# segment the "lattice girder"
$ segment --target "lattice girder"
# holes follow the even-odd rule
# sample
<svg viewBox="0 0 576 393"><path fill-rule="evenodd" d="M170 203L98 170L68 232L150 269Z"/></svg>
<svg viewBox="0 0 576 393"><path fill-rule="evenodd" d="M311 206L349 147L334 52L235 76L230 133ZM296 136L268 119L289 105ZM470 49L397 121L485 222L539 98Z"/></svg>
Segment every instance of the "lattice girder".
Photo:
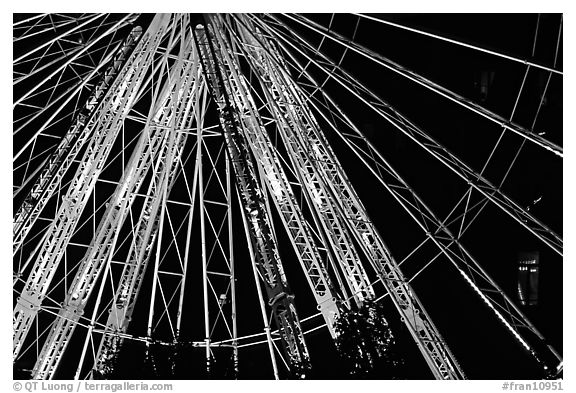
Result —
<svg viewBox="0 0 576 393"><path fill-rule="evenodd" d="M276 245L276 240L271 227L271 219L265 205L263 194L254 163L246 141L239 131L240 122L232 108L226 92L230 90L219 64L221 57L216 54L215 45L207 32L209 25L207 29L199 25L194 31L194 36L200 57L204 74L218 109L220 122L230 159L236 175L236 182L243 206L242 211L248 225L250 241L255 255L255 263L265 285L265 290L282 338L281 342L294 373L299 374L310 367L308 352L293 302L294 297L289 288Z"/></svg>
<svg viewBox="0 0 576 393"><path fill-rule="evenodd" d="M118 79L106 95L98 113L94 117L94 131L73 180L54 220L48 229L48 233L15 307L13 321L14 336L13 340L14 358L16 358L40 307L75 227L86 204L122 124L134 100L152 61L153 55L165 31L168 17L164 15L159 15L140 41Z"/></svg>
<svg viewBox="0 0 576 393"><path fill-rule="evenodd" d="M292 153L309 152L301 155L302 159L307 160L306 164L317 169L330 188L338 208L355 238L368 258L391 297L397 309L412 335L435 377L441 379L462 379L464 375L448 347L426 313L422 305L389 252L342 168L315 120L300 90L283 68L277 67L278 75L273 75L270 79L279 84L277 90L283 92L282 101L289 102L288 111L282 117L286 118L290 116L303 126L297 128L285 127L286 131L295 133L292 139L284 138L285 145L297 144ZM259 52L262 56L275 56L274 60L270 57L267 64L277 64L280 57L272 43L260 34L257 40L252 41L253 45L267 45ZM257 35L258 30L254 28L252 32Z"/></svg>

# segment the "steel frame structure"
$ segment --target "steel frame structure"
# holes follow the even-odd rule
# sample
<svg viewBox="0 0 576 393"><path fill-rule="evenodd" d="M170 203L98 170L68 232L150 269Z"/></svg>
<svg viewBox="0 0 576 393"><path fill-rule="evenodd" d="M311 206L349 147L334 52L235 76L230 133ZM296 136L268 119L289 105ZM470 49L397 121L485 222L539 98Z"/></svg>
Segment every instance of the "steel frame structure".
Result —
<svg viewBox="0 0 576 393"><path fill-rule="evenodd" d="M343 68L290 28L288 20L419 84L544 149L562 157L562 148L530 130L506 119L363 46L301 15L206 14L200 19L188 14L156 14L146 26L133 26L140 16L68 15L41 14L15 22L14 44L39 39L35 48L14 55L14 87L25 87L14 103L16 148L14 196L19 202L13 221L14 290L13 359L16 364L23 359L33 359L32 379L109 377L127 340L143 343L148 352L152 345L176 346L188 341L189 332L202 325L202 338L191 345L203 348L208 373L228 349L234 377L239 374L239 348L260 343L268 344L274 378L280 378L279 358L294 378L305 378L312 365L303 323L316 316L300 318L295 299L310 298L325 324L332 339L338 337L333 324L343 311L361 307L364 301L389 297L435 379L465 379L464 371L412 287L400 266L427 241L439 250L425 267L444 254L467 284L523 348L546 368L562 363L561 357L463 244L461 237L487 203L491 203L561 256L563 239L479 172L471 167ZM445 220L441 220L393 167L300 60L313 65L469 185L469 189ZM325 133L333 131L424 232L426 239L400 263L391 253ZM265 332L243 337L237 333L237 223L242 223ZM201 275L202 324L184 319L190 300L192 270ZM289 285L286 267L298 264L308 287L306 292ZM79 359L73 374L66 375L61 366L64 356ZM295 257L281 255L280 242L287 237ZM146 313L145 332L138 333L133 321ZM562 74L555 67L526 62L551 74ZM482 196L482 202L471 206L472 190ZM460 230L453 234L448 223L460 219ZM193 254L198 240L199 256ZM301 71L297 79L291 69Z"/></svg>

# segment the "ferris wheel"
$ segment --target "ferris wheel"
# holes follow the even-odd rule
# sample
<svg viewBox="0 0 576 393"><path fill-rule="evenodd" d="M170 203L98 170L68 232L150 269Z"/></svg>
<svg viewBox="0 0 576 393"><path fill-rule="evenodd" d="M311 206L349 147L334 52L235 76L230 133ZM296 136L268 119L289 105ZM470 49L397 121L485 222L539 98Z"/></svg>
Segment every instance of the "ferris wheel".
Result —
<svg viewBox="0 0 576 393"><path fill-rule="evenodd" d="M185 378L225 377L230 378L337 378L333 344L344 334L337 326L344 316L369 304L379 304L414 377L444 379L523 377L540 378L561 372L562 176L562 15L516 15L515 32L499 37L499 16L235 14L14 14L13 103L13 355L15 375L38 379L126 378L132 368L149 367L149 378L165 376L183 368ZM539 271L541 299L526 306L518 268L535 292ZM491 23L491 34L477 29Z"/></svg>

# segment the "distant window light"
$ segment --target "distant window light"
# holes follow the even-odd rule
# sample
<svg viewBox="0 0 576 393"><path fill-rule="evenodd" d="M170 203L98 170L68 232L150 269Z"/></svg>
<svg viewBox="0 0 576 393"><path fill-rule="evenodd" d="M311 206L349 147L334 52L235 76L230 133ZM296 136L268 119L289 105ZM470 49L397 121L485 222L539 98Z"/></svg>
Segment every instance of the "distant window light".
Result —
<svg viewBox="0 0 576 393"><path fill-rule="evenodd" d="M539 252L525 252L518 255L518 268L517 281L518 299L521 305L526 306L535 306L538 304L539 270Z"/></svg>

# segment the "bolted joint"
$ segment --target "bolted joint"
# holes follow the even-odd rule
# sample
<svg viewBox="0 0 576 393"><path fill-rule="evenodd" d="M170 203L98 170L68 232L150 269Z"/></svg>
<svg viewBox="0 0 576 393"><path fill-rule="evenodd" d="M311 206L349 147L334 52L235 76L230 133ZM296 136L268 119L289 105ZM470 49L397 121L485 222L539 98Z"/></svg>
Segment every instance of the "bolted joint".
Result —
<svg viewBox="0 0 576 393"><path fill-rule="evenodd" d="M38 311L42 302L41 299L41 295L29 292L23 292L17 300L17 304L15 312L19 310L26 311Z"/></svg>

